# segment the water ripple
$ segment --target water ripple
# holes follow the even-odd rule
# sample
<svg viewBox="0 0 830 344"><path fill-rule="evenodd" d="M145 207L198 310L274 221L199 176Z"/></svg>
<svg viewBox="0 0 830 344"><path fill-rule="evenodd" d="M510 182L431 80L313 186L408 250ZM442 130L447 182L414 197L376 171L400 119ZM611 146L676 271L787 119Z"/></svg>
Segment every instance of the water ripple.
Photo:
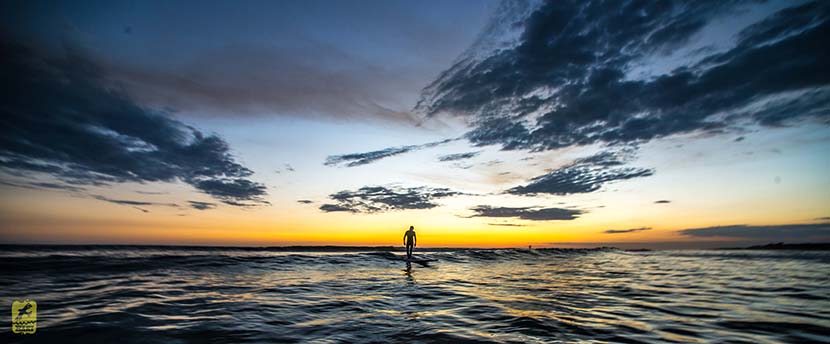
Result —
<svg viewBox="0 0 830 344"><path fill-rule="evenodd" d="M7 248L0 250L0 296L6 305L14 299L30 298L38 301L38 333L27 337L2 332L2 342L239 343L268 342L365 343L406 342L421 343L535 343L591 341L629 343L674 342L830 342L830 254L825 252L716 251L667 251L636 253L606 250L473 250L450 252L426 252L421 255L439 260L435 264L407 267L390 252L277 252L262 250L92 247L73 248Z"/></svg>

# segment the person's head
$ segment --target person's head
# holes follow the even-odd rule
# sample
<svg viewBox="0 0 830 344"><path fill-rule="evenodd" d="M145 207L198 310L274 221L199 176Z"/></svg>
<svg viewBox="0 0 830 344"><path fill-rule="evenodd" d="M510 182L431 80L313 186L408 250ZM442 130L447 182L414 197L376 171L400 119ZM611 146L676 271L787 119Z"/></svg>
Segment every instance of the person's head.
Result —
<svg viewBox="0 0 830 344"><path fill-rule="evenodd" d="M410 226L409 230L414 230L414 226Z"/></svg>

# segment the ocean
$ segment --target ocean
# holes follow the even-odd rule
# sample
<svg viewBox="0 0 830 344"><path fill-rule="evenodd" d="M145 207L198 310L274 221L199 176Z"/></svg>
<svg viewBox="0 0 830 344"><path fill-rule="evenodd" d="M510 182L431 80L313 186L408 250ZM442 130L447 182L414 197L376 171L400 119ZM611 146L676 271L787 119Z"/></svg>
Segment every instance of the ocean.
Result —
<svg viewBox="0 0 830 344"><path fill-rule="evenodd" d="M12 334L9 320L3 326L0 342L7 343L402 343L553 343L588 342L643 343L684 342L779 343L830 342L830 251L701 250L629 252L613 249L568 249L416 250L419 257L438 260L424 265L401 262L401 252L322 249L291 252L285 249L135 246L1 246L0 251L0 297L5 308L15 300L31 299L37 301L37 331L31 335Z"/></svg>

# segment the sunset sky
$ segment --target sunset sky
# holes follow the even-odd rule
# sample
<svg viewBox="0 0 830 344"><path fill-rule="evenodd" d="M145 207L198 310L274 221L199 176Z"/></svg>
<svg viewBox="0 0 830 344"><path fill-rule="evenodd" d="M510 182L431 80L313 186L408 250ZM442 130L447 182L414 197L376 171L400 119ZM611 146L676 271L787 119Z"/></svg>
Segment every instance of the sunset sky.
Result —
<svg viewBox="0 0 830 344"><path fill-rule="evenodd" d="M5 1L0 7L2 98L0 102L0 243L73 243L224 245L400 245L403 231L413 224L424 247L591 247L601 245L662 248L724 247L777 242L830 242L830 1L611 1L300 1L225 2L135 1Z"/></svg>

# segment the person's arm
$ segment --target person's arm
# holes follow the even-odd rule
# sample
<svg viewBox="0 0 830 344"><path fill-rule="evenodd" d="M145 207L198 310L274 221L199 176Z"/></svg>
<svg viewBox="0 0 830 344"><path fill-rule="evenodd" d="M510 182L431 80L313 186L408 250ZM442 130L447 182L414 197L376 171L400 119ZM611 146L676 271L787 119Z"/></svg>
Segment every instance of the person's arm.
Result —
<svg viewBox="0 0 830 344"><path fill-rule="evenodd" d="M412 237L413 241L412 239L413 243L413 246L418 246L416 245L417 239L416 233L413 232L413 239Z"/></svg>
<svg viewBox="0 0 830 344"><path fill-rule="evenodd" d="M404 233L403 238L403 245L406 246L406 239L407 233Z"/></svg>

